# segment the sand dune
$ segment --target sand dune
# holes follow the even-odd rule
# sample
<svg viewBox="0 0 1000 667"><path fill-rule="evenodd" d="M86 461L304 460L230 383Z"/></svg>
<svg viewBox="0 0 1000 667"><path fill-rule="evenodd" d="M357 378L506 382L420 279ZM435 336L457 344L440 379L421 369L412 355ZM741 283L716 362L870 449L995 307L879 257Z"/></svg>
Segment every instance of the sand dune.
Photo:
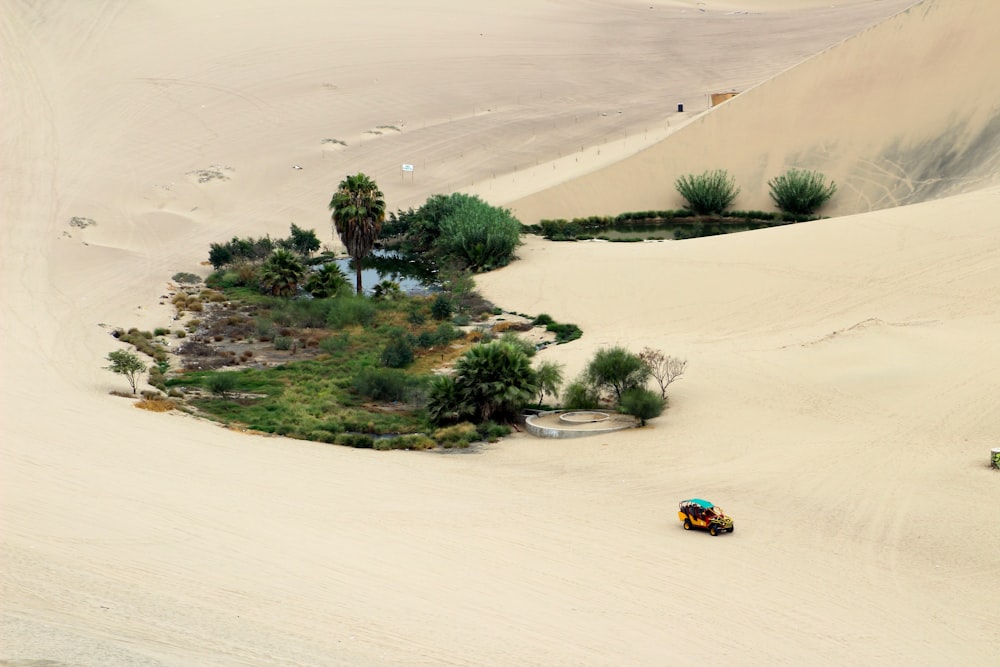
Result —
<svg viewBox="0 0 1000 667"><path fill-rule="evenodd" d="M985 459L1000 427L1000 237L993 73L995 2L930 2L889 1L558 2L342 4L313 0L276 14L272 3L7 3L0 12L0 60L3 70L0 236L0 409L0 665L425 665L995 664L1000 635L995 623L1000 537L993 514L1000 492ZM841 181L838 211L885 210L745 234L658 244L549 243L529 238L518 262L477 282L498 305L580 324L584 338L541 353L574 376L601 345L653 346L690 360L666 414L641 430L562 442L519 436L465 455L366 452L234 433L181 415L150 415L107 393L122 383L103 369L112 326L169 326L173 312L159 298L175 271L201 271L208 244L236 235L283 234L291 222L329 234L325 201L343 174L362 169L382 183L391 208L416 205L433 192L474 191L527 217L658 207L674 168L712 166L722 148L753 206L765 171L801 160ZM734 515L740 531L719 539L682 532L673 511L679 498L707 495ZM702 117L707 93L730 88L747 91ZM416 164L413 180L401 178L400 162Z"/></svg>
<svg viewBox="0 0 1000 667"><path fill-rule="evenodd" d="M513 202L511 207L527 222L544 218L615 214L625 211L681 208L684 203L672 185L679 175L724 167L742 189L732 208L773 210L766 182L791 168L816 169L838 184L839 191L822 213L840 215L910 204L977 189L1000 182L1000 90L982 77L982 63L1000 61L1000 44L984 26L1000 23L1000 4L969 2L926 2L917 5L706 112L670 138L626 160Z"/></svg>

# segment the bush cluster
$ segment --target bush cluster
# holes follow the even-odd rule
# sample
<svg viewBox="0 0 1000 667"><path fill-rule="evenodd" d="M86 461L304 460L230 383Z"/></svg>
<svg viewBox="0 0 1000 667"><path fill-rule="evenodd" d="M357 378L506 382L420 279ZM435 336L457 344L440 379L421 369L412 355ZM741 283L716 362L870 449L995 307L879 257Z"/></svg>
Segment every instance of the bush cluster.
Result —
<svg viewBox="0 0 1000 667"><path fill-rule="evenodd" d="M248 237L244 238L235 237L227 243L211 243L209 254L209 260L215 270L242 262L256 262L263 261L276 249L286 249L303 257L307 257L320 248L320 241L313 230L305 230L292 223L289 236L283 239L271 239L269 235L259 238Z"/></svg>
<svg viewBox="0 0 1000 667"><path fill-rule="evenodd" d="M724 170L708 170L699 175L688 174L678 177L675 182L675 187L687 203L690 209L701 215L721 215L734 201L740 190L735 184L735 179Z"/></svg>
<svg viewBox="0 0 1000 667"><path fill-rule="evenodd" d="M823 175L815 171L792 169L784 174L769 181L770 194L777 207L783 211L791 214L808 216L828 201L836 191L836 185L832 182L827 184Z"/></svg>
<svg viewBox="0 0 1000 667"><path fill-rule="evenodd" d="M505 266L513 259L515 249L520 242L521 224L508 209L492 206L476 196L462 193L455 193L450 195L433 195L419 208L390 214L383 228L383 237L392 238L401 251L410 255L427 257L441 267L454 262L472 272L482 272Z"/></svg>

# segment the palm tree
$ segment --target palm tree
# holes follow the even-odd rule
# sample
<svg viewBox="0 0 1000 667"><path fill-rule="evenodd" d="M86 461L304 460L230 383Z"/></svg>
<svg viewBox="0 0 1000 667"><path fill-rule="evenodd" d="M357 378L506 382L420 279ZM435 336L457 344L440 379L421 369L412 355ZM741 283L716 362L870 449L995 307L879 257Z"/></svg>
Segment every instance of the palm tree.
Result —
<svg viewBox="0 0 1000 667"><path fill-rule="evenodd" d="M455 380L459 395L474 406L479 421L506 421L516 418L520 410L531 401L537 391L536 374L530 363L530 358L519 346L501 341L475 345L457 361L455 367Z"/></svg>
<svg viewBox="0 0 1000 667"><path fill-rule="evenodd" d="M361 172L353 176L348 176L340 183L329 204L335 228L349 255L354 261L356 272L356 292L362 294L362 259L369 254L380 232L385 216L385 207L384 196L375 183Z"/></svg>
<svg viewBox="0 0 1000 667"><path fill-rule="evenodd" d="M305 283L305 288L315 298L328 298L334 296L343 290L350 290L349 282L336 264L332 263L326 263L319 270L311 271Z"/></svg>
<svg viewBox="0 0 1000 667"><path fill-rule="evenodd" d="M289 297L294 295L305 274L305 267L295 254L287 250L279 248L273 252L266 262L262 265L259 276L260 285L262 291L273 296L282 296Z"/></svg>

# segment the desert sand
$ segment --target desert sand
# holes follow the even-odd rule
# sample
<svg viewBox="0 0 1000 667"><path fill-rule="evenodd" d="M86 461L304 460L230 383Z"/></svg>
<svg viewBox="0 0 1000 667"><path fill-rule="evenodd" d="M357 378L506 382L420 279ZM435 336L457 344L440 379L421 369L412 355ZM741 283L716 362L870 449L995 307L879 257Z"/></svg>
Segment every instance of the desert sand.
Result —
<svg viewBox="0 0 1000 667"><path fill-rule="evenodd" d="M986 462L1000 432L1000 195L997 143L1000 4L987 0L727 0L431 2L299 3L281 10L268 2L7 2L0 10L2 74L0 400L0 666L623 665L995 665L999 659L1000 477ZM376 452L238 434L186 416L148 413L109 393L125 384L103 368L115 326L169 327L174 313L161 297L178 270L206 274L207 245L239 235L284 234L292 221L334 245L325 203L341 178L361 169L382 185L390 209L417 206L433 192L472 192L513 209L523 221L676 206L673 174L723 166L739 177L742 208L766 207L766 178L790 165L821 169L841 185L829 220L667 244L551 243L528 237L514 265L476 279L485 295L502 307L580 324L584 338L539 353L574 377L600 346L655 347L690 361L685 377L670 387L670 409L643 429L557 442L518 435L467 454ZM682 531L675 503L691 496L711 498L733 516L739 531L717 538ZM709 111L708 94L729 89L741 94Z"/></svg>

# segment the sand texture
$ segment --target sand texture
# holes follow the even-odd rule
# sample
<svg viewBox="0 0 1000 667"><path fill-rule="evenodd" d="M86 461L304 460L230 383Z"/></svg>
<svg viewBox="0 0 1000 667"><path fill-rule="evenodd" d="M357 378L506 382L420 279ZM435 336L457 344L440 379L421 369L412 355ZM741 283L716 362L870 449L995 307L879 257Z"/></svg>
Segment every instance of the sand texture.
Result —
<svg viewBox="0 0 1000 667"><path fill-rule="evenodd" d="M991 0L756 0L336 2L305 0L283 6L263 1L10 2L0 7L0 291L0 667L699 665L996 665L1000 659L1000 474L988 468L989 449L1000 446L1000 85L1000 4ZM663 415L642 428L587 438L543 441L523 433L465 454L366 451L237 433L186 416L145 412L108 393L127 387L105 367L113 327L170 327L174 310L161 298L176 271L205 274L208 245L237 236L284 235L292 221L336 248L325 204L343 176L362 170L382 185L390 210L419 205L432 193L471 192L514 210L523 221L679 206L672 183L678 174L726 167L742 186L738 208L768 208L766 180L790 166L820 169L840 185L826 220L726 236L662 243L553 243L529 236L510 267L476 278L484 296L507 309L579 324L583 338L539 352L574 378L601 346L654 347L690 362ZM708 497L734 518L737 532L716 538L680 529L677 501ZM708 95L729 89L741 94L709 111Z"/></svg>

